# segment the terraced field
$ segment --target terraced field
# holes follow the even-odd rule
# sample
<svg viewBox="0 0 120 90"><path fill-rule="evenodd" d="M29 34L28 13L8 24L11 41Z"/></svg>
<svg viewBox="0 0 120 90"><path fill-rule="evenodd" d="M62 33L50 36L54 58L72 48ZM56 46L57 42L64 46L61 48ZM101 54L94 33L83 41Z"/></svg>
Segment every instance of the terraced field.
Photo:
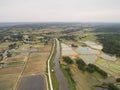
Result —
<svg viewBox="0 0 120 90"><path fill-rule="evenodd" d="M95 65L96 65L108 73L109 75L117 77L120 77L119 75L120 73L120 65L119 65L115 63L104 60L100 58L96 61Z"/></svg>
<svg viewBox="0 0 120 90"><path fill-rule="evenodd" d="M77 54L76 52L72 50L72 48L67 45L63 43L61 44L62 48L62 56L71 56L69 55L74 56L78 55Z"/></svg>

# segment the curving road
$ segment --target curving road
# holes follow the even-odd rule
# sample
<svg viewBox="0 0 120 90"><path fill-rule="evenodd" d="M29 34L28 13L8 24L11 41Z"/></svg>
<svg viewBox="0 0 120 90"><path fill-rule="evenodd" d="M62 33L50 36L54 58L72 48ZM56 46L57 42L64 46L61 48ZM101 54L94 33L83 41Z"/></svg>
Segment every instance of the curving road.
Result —
<svg viewBox="0 0 120 90"><path fill-rule="evenodd" d="M57 38L56 40L56 47L57 45L56 50L56 55L54 60L55 66L54 68L56 77L57 77L59 84L59 89L62 90L70 90L68 86L67 80L66 79L62 71L61 70L59 62L60 58L60 44Z"/></svg>

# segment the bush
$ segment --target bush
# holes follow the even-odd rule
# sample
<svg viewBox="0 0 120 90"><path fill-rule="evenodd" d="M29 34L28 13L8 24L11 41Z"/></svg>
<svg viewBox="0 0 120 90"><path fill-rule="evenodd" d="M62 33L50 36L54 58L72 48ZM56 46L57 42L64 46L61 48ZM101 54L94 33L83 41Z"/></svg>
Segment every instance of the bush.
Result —
<svg viewBox="0 0 120 90"><path fill-rule="evenodd" d="M117 77L116 82L120 82L120 78L118 78Z"/></svg>
<svg viewBox="0 0 120 90"><path fill-rule="evenodd" d="M79 59L76 61L76 65L77 64L79 69L83 71L85 71L86 66L85 62L81 59Z"/></svg>
<svg viewBox="0 0 120 90"><path fill-rule="evenodd" d="M67 63L68 64L73 64L73 62L71 58L67 57L63 57L63 61Z"/></svg>
<svg viewBox="0 0 120 90"><path fill-rule="evenodd" d="M12 55L9 51L7 54L7 57L11 57Z"/></svg>
<svg viewBox="0 0 120 90"><path fill-rule="evenodd" d="M95 65L93 64L88 64L87 71L91 72L92 74L95 70L96 71L102 75L102 76L106 78L107 77L107 73Z"/></svg>
<svg viewBox="0 0 120 90"><path fill-rule="evenodd" d="M95 70L95 66L92 64L88 64L87 71L91 73L93 73Z"/></svg>
<svg viewBox="0 0 120 90"><path fill-rule="evenodd" d="M120 90L118 87L111 83L108 84L108 89L111 90Z"/></svg>

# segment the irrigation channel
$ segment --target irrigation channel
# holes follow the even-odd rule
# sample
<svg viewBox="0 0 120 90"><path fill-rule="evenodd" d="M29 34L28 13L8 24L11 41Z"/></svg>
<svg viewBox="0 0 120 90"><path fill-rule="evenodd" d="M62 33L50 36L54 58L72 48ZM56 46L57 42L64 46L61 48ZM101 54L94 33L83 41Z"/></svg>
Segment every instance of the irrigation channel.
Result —
<svg viewBox="0 0 120 90"><path fill-rule="evenodd" d="M67 80L66 79L60 67L59 61L60 59L60 44L57 38L56 41L56 55L54 61L55 65L54 70L55 70L55 74L59 83L59 90L70 90L68 86Z"/></svg>

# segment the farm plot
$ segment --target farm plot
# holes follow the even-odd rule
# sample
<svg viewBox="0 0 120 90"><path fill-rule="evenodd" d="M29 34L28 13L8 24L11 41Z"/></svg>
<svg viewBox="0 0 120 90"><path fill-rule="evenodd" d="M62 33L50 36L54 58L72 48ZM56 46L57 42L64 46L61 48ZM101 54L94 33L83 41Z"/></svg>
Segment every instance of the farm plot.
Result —
<svg viewBox="0 0 120 90"><path fill-rule="evenodd" d="M97 57L96 55L80 55L80 58L83 59L86 64L93 63L96 61Z"/></svg>
<svg viewBox="0 0 120 90"><path fill-rule="evenodd" d="M63 43L61 44L62 48L62 56L76 56L78 54L76 52L72 50L72 48Z"/></svg>
<svg viewBox="0 0 120 90"><path fill-rule="evenodd" d="M13 43L14 42L3 42L5 43L1 43L0 46L0 50L4 50L4 49L8 48L9 45Z"/></svg>
<svg viewBox="0 0 120 90"><path fill-rule="evenodd" d="M34 52L30 54L29 60L23 73L23 76L30 75L36 75L41 74L45 74L46 68L46 62L49 56L51 48L50 44L49 46L44 46L46 47L41 48L40 52Z"/></svg>
<svg viewBox="0 0 120 90"><path fill-rule="evenodd" d="M19 74L3 74L5 75L0 75L0 90L15 90L13 89Z"/></svg>
<svg viewBox="0 0 120 90"><path fill-rule="evenodd" d="M93 86L97 84L100 84L100 82L93 76L86 72L84 72L84 73L79 70L76 65L74 65L70 67L71 71L72 71L73 79L75 80L76 84L76 90L94 90L94 87Z"/></svg>
<svg viewBox="0 0 120 90"><path fill-rule="evenodd" d="M14 87L17 81L19 76L23 69L24 61L24 59L25 55L17 55L17 56L9 58L7 58L7 60L5 62L5 67L0 69L0 90L13 90Z"/></svg>
<svg viewBox="0 0 120 90"><path fill-rule="evenodd" d="M103 49L103 46L101 45L99 45L94 42L90 41L87 41L83 43L87 44L86 45L94 49L101 50Z"/></svg>
<svg viewBox="0 0 120 90"><path fill-rule="evenodd" d="M120 74L120 66L115 63L107 61L102 59L98 59L95 64L96 65L106 72L110 75L113 76L117 76L115 75Z"/></svg>
<svg viewBox="0 0 120 90"><path fill-rule="evenodd" d="M81 46L77 48L76 51L81 54L96 55L100 54L101 53L97 50L92 49L88 47L81 47Z"/></svg>
<svg viewBox="0 0 120 90"><path fill-rule="evenodd" d="M102 53L100 57L106 60L115 61L118 59L114 56L111 56L107 54L103 53Z"/></svg>

